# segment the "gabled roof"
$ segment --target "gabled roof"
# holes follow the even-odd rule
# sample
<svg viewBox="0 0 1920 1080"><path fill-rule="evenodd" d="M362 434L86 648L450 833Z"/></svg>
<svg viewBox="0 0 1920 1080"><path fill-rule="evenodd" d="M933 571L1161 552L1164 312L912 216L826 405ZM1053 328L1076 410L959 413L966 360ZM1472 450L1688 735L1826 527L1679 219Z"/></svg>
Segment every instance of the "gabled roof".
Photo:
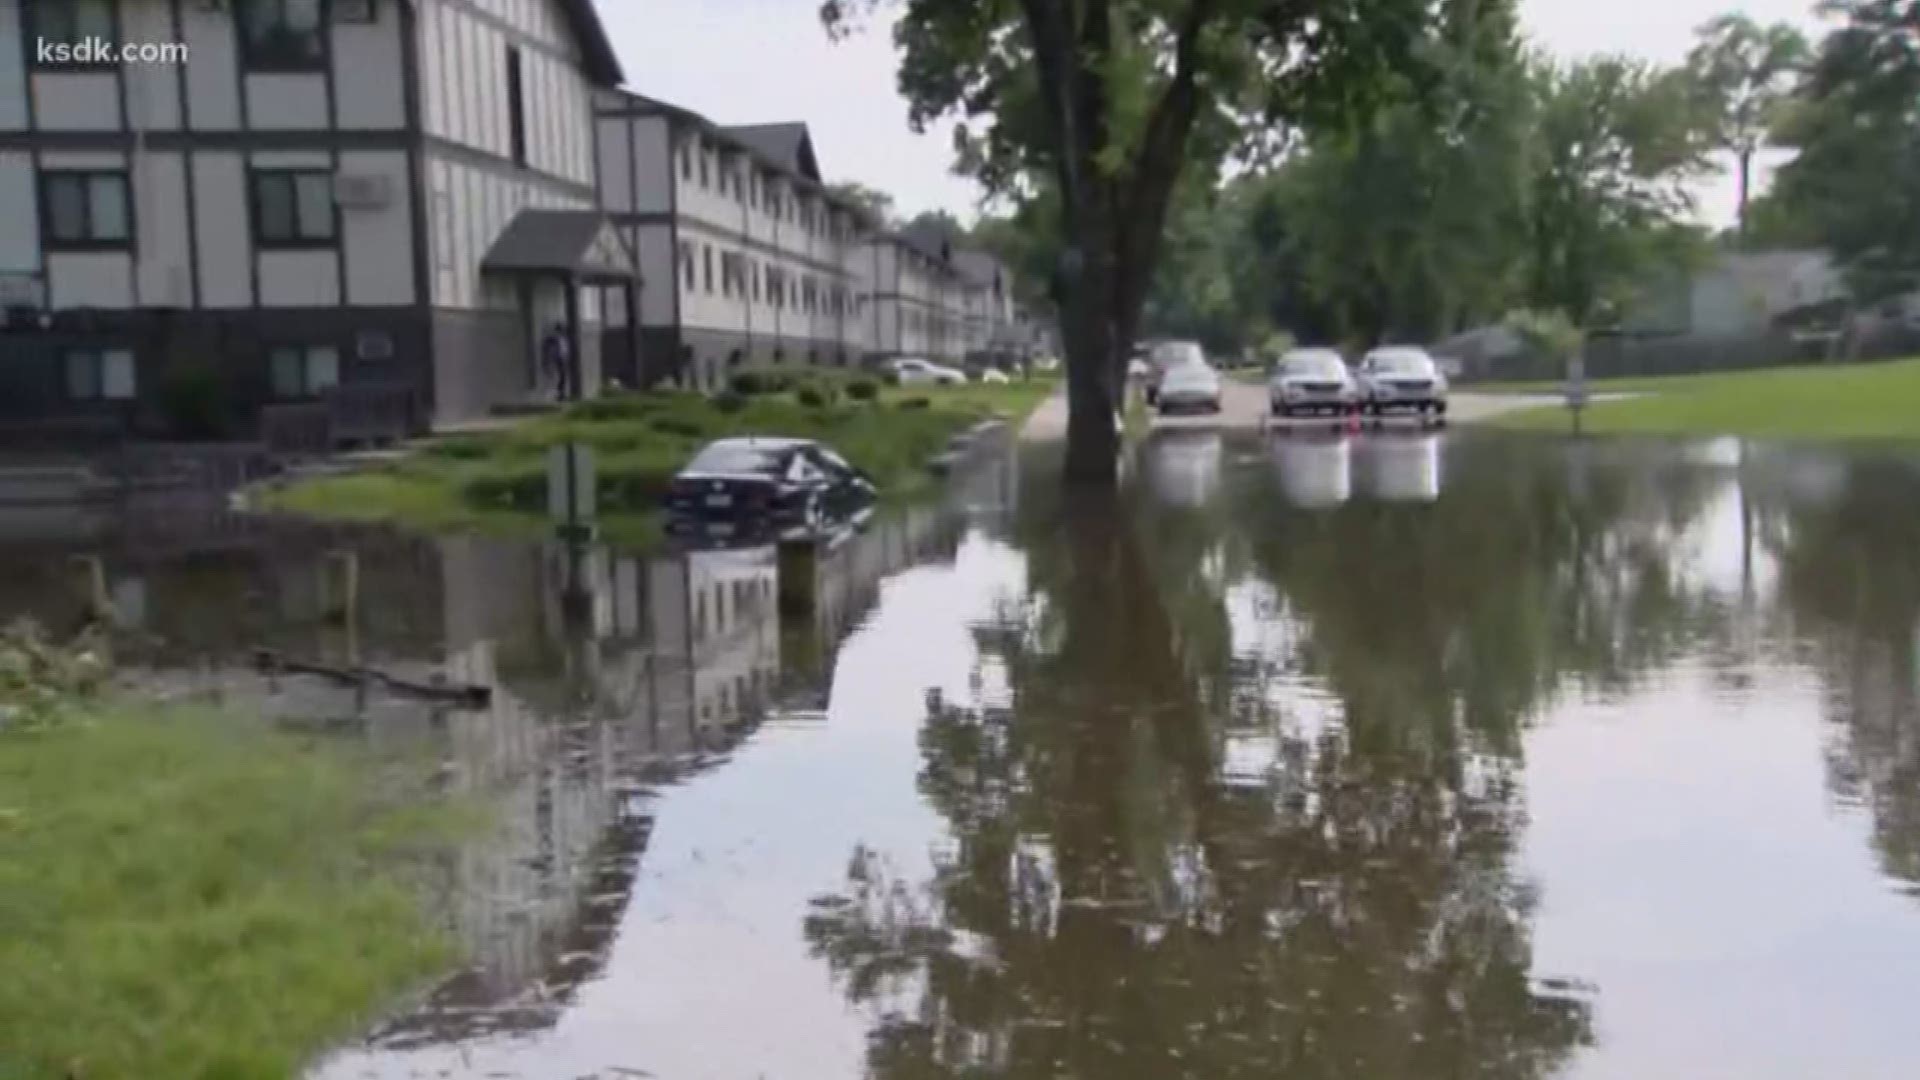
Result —
<svg viewBox="0 0 1920 1080"><path fill-rule="evenodd" d="M606 216L596 211L527 209L519 211L482 259L481 270L496 273L569 274L591 279L623 279L635 277L632 252Z"/></svg>
<svg viewBox="0 0 1920 1080"><path fill-rule="evenodd" d="M595 85L606 87L618 87L624 80L624 74L608 35L592 0L559 0L559 5L568 24L580 44L585 72Z"/></svg>
<svg viewBox="0 0 1920 1080"><path fill-rule="evenodd" d="M781 122L749 125L728 125L721 130L761 155L781 165L784 171L801 176L817 183L822 180L807 126L802 122Z"/></svg>
<svg viewBox="0 0 1920 1080"><path fill-rule="evenodd" d="M695 129L719 144L749 156L840 210L849 213L870 230L882 224L859 203L836 194L824 183L804 124L795 122L755 125L723 126L692 110L622 88L598 94L595 109L598 116L661 116ZM789 147L790 133L777 138L757 133L798 128L801 141L798 147Z"/></svg>
<svg viewBox="0 0 1920 1080"><path fill-rule="evenodd" d="M953 255L950 238L944 229L927 222L913 222L901 229L896 235L904 243L926 257L943 265L950 264Z"/></svg>
<svg viewBox="0 0 1920 1080"><path fill-rule="evenodd" d="M975 284L984 287L993 287L1002 282L1004 270L999 260L990 253L975 249L957 249L953 254L955 265L962 275Z"/></svg>

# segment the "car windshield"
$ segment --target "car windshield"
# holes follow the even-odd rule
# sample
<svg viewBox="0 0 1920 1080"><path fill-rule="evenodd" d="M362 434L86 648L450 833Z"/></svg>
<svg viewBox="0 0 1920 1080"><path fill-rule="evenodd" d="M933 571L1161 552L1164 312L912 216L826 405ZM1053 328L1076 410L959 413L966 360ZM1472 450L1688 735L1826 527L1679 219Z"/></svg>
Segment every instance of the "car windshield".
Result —
<svg viewBox="0 0 1920 1080"><path fill-rule="evenodd" d="M771 475L781 472L785 452L741 444L716 444L703 449L688 465L685 471L693 473L728 474L754 474Z"/></svg>
<svg viewBox="0 0 1920 1080"><path fill-rule="evenodd" d="M1339 379L1343 373L1343 363L1338 357L1328 354L1304 354L1287 358L1282 361L1280 371L1283 376Z"/></svg>
<svg viewBox="0 0 1920 1080"><path fill-rule="evenodd" d="M1205 353L1198 344L1190 342L1171 342L1161 344L1154 349L1153 360L1160 367L1170 370L1189 365L1205 365Z"/></svg>
<svg viewBox="0 0 1920 1080"><path fill-rule="evenodd" d="M1173 383L1193 384L1211 382L1215 377L1213 371L1203 363L1196 362L1184 364L1171 368L1166 375L1166 382Z"/></svg>
<svg viewBox="0 0 1920 1080"><path fill-rule="evenodd" d="M1432 361L1423 354L1406 352L1381 353L1374 357L1374 368L1385 374L1430 377L1434 370Z"/></svg>

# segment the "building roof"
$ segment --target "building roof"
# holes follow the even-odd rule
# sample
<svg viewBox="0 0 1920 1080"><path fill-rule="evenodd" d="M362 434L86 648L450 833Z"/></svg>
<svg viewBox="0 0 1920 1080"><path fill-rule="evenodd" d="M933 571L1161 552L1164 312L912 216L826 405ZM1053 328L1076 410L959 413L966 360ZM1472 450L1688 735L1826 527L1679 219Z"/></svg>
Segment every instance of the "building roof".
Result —
<svg viewBox="0 0 1920 1080"><path fill-rule="evenodd" d="M992 287L1002 284L1004 277L1004 268L998 259L989 252L976 249L958 249L952 254L957 270L971 282L982 287Z"/></svg>
<svg viewBox="0 0 1920 1080"><path fill-rule="evenodd" d="M480 264L483 271L502 273L577 275L584 278L627 279L635 277L634 261L629 247L605 215L597 211L524 209L518 212L488 251Z"/></svg>
<svg viewBox="0 0 1920 1080"><path fill-rule="evenodd" d="M802 122L723 126L692 110L625 89L618 89L601 94L595 112L600 115L658 115L697 129L711 139L738 152L744 153L840 210L849 213L868 228L877 228L880 222L859 203L836 194L823 182L806 125Z"/></svg>
<svg viewBox="0 0 1920 1080"><path fill-rule="evenodd" d="M624 80L624 74L603 23L592 0L560 0L560 7L582 50L583 66L588 76L597 86L618 87Z"/></svg>
<svg viewBox="0 0 1920 1080"><path fill-rule="evenodd" d="M929 222L912 222L894 234L899 241L928 258L943 265L952 263L953 253L950 238L945 230Z"/></svg>
<svg viewBox="0 0 1920 1080"><path fill-rule="evenodd" d="M779 163L785 172L801 176L816 183L822 180L806 124L802 122L781 122L749 125L729 125L721 130L757 152L762 156Z"/></svg>

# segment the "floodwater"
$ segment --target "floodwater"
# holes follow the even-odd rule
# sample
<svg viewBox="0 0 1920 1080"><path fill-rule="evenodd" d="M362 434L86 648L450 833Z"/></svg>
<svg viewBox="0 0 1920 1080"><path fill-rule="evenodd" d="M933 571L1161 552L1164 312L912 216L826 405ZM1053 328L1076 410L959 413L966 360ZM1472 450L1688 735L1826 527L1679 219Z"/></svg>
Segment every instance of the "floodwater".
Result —
<svg viewBox="0 0 1920 1080"><path fill-rule="evenodd" d="M1920 451L1855 453L1724 442L1555 441L1478 433L1327 436L1180 431L1142 446L1119 498L1066 498L1043 448L987 461L939 504L885 517L814 570L815 611L781 613L779 563L769 551L633 559L592 545L394 537L181 510L117 522L12 518L0 549L0 608L60 623L96 588L119 613L130 676L164 694L216 694L291 723L440 755L440 784L495 800L504 828L433 863L437 908L474 960L422 1005L315 1064L316 1080L419 1077L610 1078L1886 1077L1920 1076L1909 1011L1920 995ZM254 669L254 649L492 690L477 710Z"/></svg>

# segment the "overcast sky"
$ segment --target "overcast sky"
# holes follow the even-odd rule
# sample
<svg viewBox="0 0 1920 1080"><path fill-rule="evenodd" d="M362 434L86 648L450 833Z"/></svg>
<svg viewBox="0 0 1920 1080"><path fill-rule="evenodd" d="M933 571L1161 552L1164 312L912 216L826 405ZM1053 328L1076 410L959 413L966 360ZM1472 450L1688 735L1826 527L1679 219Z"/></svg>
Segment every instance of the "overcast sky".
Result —
<svg viewBox="0 0 1920 1080"><path fill-rule="evenodd" d="M877 26L841 44L829 41L817 22L818 0L605 0L599 5L634 90L694 109L723 124L801 119L809 124L824 173L832 180L853 179L892 192L903 215L938 206L970 219L976 207L977 189L951 173L951 128L945 125L919 136L907 127L906 106L895 90L896 61L887 27ZM1676 63L1687 51L1693 26L1734 7L1761 21L1788 20L1817 33L1812 0L1522 0L1523 19L1536 42L1566 56L1613 51ZM1734 199L1731 181L1725 179L1701 191L1702 214L1715 224L1730 222Z"/></svg>

